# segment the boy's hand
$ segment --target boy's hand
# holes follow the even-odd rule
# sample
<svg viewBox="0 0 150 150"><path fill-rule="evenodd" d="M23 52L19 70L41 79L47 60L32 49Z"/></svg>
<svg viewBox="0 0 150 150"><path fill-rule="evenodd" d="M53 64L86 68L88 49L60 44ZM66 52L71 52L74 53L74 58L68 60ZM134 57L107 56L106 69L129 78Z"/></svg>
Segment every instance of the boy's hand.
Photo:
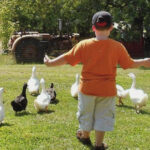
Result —
<svg viewBox="0 0 150 150"><path fill-rule="evenodd" d="M47 66L48 64L50 60L50 59L46 54L44 58L44 62Z"/></svg>

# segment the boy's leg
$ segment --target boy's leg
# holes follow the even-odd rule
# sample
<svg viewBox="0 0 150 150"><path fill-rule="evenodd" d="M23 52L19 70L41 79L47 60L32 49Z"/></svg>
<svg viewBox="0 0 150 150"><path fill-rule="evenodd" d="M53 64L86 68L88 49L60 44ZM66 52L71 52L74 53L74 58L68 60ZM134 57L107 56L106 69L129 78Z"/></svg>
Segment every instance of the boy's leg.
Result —
<svg viewBox="0 0 150 150"><path fill-rule="evenodd" d="M93 128L94 110L95 112L95 96L91 96L83 94L84 93L79 92L78 97L78 108L77 117L79 121L79 129L77 133L77 136L83 138L89 138L90 134L90 132Z"/></svg>
<svg viewBox="0 0 150 150"><path fill-rule="evenodd" d="M95 131L95 146L102 146L102 145L104 138L105 132L103 131Z"/></svg>
<svg viewBox="0 0 150 150"><path fill-rule="evenodd" d="M103 143L104 137L106 131L112 131L114 127L115 115L115 97L105 97L107 98L102 97L98 97L96 100L95 115L95 120L94 124L95 136L96 143L95 143L96 145L94 146L98 147L101 146L106 148L107 146L107 145Z"/></svg>

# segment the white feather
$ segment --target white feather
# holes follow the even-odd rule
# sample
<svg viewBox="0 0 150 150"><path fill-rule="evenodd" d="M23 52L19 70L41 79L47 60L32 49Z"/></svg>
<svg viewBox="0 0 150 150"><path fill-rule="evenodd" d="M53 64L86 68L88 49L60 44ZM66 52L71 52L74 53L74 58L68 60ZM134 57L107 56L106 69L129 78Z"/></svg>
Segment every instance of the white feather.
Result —
<svg viewBox="0 0 150 150"><path fill-rule="evenodd" d="M4 88L0 88L0 122L1 124L5 116L4 107L3 103L3 99L2 95L4 90L2 89Z"/></svg>
<svg viewBox="0 0 150 150"><path fill-rule="evenodd" d="M37 67L33 66L32 70L32 74L30 78L30 80L29 78L27 85L28 83L28 90L30 94L39 94L39 89L40 83L37 77L36 76L36 68Z"/></svg>
<svg viewBox="0 0 150 150"><path fill-rule="evenodd" d="M121 86L117 84L116 86L117 92L117 96L121 98L126 98L129 94L129 90L128 89L126 90Z"/></svg>
<svg viewBox="0 0 150 150"><path fill-rule="evenodd" d="M76 78L75 83L73 83L71 87L71 92L70 90L71 94L72 97L77 97L78 95L79 88L78 90L79 86L79 76L80 78L79 74L76 74Z"/></svg>
<svg viewBox="0 0 150 150"><path fill-rule="evenodd" d="M135 88L136 82L136 78L134 74L132 73L128 74L129 76L129 77L133 78L132 79L132 84L130 89L129 90L129 95L131 100L135 106L137 114L138 113L139 113L140 110L144 105L145 107L148 100L148 94L147 94L141 89L137 89Z"/></svg>
<svg viewBox="0 0 150 150"><path fill-rule="evenodd" d="M45 82L43 78L40 80L40 81L42 89L41 93L39 94L41 95L38 95L34 102L34 104L35 108L39 111L46 111L47 108L50 103L51 99L50 95L46 92L45 86Z"/></svg>

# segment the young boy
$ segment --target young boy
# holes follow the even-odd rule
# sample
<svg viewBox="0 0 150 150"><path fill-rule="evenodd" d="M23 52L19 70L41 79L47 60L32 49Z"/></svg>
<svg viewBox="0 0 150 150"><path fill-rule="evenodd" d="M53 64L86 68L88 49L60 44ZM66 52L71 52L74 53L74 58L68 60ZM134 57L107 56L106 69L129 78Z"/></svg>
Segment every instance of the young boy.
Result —
<svg viewBox="0 0 150 150"><path fill-rule="evenodd" d="M116 81L115 83L117 64L118 64L124 69L130 68L134 68L142 66L146 67L150 67L150 58L136 60L131 58L128 54L125 48L121 43L109 38L110 32L112 31L113 27L112 17L111 14L105 11L100 11L95 13L92 19L92 28L95 33L95 38L84 40L75 45L70 51L52 60L47 57L44 58L44 63L48 66L56 66L63 65L68 63L73 66L79 63L83 63L79 88L78 100L78 111L77 115L79 122L79 129L77 132L77 138L84 144L91 144L90 137L90 132L95 129L95 150L105 150L107 147L107 145L103 143L104 136L106 131L112 131L114 127L115 115L115 107L116 85Z"/></svg>

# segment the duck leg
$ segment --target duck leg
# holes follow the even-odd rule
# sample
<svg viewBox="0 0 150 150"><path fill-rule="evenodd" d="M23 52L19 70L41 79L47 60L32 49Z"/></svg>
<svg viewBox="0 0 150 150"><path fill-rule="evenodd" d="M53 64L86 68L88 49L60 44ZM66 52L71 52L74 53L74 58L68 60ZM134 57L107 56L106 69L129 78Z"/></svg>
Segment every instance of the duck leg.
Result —
<svg viewBox="0 0 150 150"><path fill-rule="evenodd" d="M137 115L138 114L140 113L140 107L136 105L135 107Z"/></svg>
<svg viewBox="0 0 150 150"><path fill-rule="evenodd" d="M45 109L46 112L48 112L48 106L46 106Z"/></svg>
<svg viewBox="0 0 150 150"><path fill-rule="evenodd" d="M118 105L121 106L119 105L124 105L123 101L122 103L122 99L123 98L119 97Z"/></svg>

